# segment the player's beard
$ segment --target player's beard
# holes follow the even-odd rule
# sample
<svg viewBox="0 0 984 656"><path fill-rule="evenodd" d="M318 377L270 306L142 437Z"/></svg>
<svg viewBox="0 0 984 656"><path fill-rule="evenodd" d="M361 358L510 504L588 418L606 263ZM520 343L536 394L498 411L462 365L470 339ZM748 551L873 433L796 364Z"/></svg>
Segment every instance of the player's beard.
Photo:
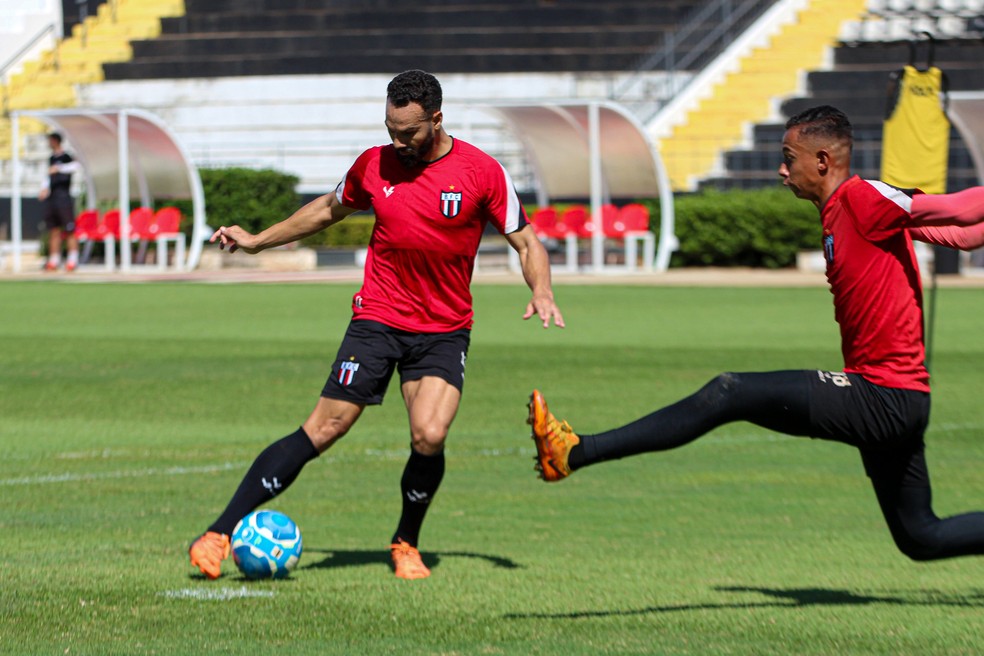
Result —
<svg viewBox="0 0 984 656"><path fill-rule="evenodd" d="M417 148L409 147L397 148L395 152L398 159L405 168L411 169L420 165L423 161L421 155L423 153L429 153L432 149L434 142L434 135L432 131L428 136Z"/></svg>

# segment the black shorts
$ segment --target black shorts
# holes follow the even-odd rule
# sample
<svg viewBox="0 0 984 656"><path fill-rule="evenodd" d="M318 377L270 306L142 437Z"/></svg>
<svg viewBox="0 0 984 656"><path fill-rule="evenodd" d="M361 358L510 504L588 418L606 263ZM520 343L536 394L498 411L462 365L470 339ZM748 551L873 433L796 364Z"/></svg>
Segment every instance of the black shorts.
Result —
<svg viewBox="0 0 984 656"><path fill-rule="evenodd" d="M930 408L930 394L919 391L889 388L873 384L859 375L839 372L814 371L809 373L810 400L809 404L811 431L814 437L839 441L855 446L860 450L867 474L874 479L888 476L897 479L897 484L915 486L928 484L924 454L924 433L928 423Z"/></svg>
<svg viewBox="0 0 984 656"><path fill-rule="evenodd" d="M59 194L55 194L46 199L43 204L43 218L47 229L50 230L60 229L66 232L73 232L75 229L75 221L74 202L71 197Z"/></svg>
<svg viewBox="0 0 984 656"><path fill-rule="evenodd" d="M364 320L352 320L349 325L338 351L331 373L321 393L322 397L344 400L359 404L376 405L382 402L395 369L399 371L401 383L420 379L425 376L435 376L443 379L461 391L463 387L465 365L470 339L470 331L466 329L445 333L413 333L396 329L374 321Z"/></svg>

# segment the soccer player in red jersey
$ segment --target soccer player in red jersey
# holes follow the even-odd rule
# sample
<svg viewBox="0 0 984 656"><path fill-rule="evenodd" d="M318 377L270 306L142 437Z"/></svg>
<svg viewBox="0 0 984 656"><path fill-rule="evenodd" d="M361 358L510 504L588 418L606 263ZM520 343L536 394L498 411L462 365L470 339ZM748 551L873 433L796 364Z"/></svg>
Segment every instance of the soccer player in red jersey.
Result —
<svg viewBox="0 0 984 656"><path fill-rule="evenodd" d="M430 574L416 547L425 513L445 473L444 443L460 402L473 313L470 285L477 250L486 224L490 222L518 253L525 279L533 293L523 319L538 315L543 327L565 325L554 301L547 253L532 230L509 176L500 163L475 147L452 137L443 129L442 90L435 76L415 69L396 76L387 86L385 122L392 143L369 149L359 156L336 190L310 203L286 219L255 235L236 225L219 227L210 238L224 248L254 253L321 231L359 210L373 209L375 220L361 289L353 298L353 316L319 400L302 427L260 452L223 513L190 547L191 562L210 578L219 577L221 561L229 555L229 537L240 518L289 487L306 463L325 451L352 428L366 406L381 403L393 372L398 370L410 427L412 449L401 480L403 512L390 546L396 577L407 579L425 578Z"/></svg>
<svg viewBox="0 0 984 656"><path fill-rule="evenodd" d="M932 196L851 175L850 158L853 140L850 120L835 107L820 106L803 112L787 121L779 175L797 197L812 202L820 211L827 276L841 333L844 369L838 372L811 370L721 374L692 396L619 428L594 435L579 435L550 412L540 391L532 392L529 419L537 449L537 468L545 481L556 481L587 465L646 452L677 448L728 422L746 421L786 434L838 441L857 448L895 543L906 556L921 561L984 553L984 511L940 519L932 511L930 482L924 454L924 435L930 411L929 377L924 364L923 298L913 239L970 250L984 245L984 186L953 194Z"/></svg>

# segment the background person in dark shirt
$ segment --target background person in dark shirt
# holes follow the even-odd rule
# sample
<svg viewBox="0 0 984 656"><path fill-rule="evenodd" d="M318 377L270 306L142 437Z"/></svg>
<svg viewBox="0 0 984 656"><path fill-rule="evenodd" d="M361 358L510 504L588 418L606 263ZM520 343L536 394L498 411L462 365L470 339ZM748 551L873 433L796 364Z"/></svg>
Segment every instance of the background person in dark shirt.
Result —
<svg viewBox="0 0 984 656"><path fill-rule="evenodd" d="M52 152L49 161L48 175L43 184L39 197L43 204L43 216L46 227L49 232L49 256L44 268L47 272L57 270L60 265L63 240L67 248L66 271L73 271L78 265L78 241L74 234L75 226L75 205L70 191L72 174L79 170L79 164L62 148L62 137L58 132L54 132L48 135L49 146Z"/></svg>

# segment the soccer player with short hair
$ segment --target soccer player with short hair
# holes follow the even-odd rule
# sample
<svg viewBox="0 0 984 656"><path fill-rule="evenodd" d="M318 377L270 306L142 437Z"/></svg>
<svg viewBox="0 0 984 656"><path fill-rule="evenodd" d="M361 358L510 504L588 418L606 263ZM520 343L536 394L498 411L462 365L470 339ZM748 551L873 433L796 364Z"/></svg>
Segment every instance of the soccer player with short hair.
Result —
<svg viewBox="0 0 984 656"><path fill-rule="evenodd" d="M523 318L539 317L543 327L565 325L554 300L547 254L531 228L508 173L497 161L474 146L450 136L443 127L442 90L435 76L415 69L396 76L387 87L385 122L392 143L369 149L359 156L335 191L313 201L289 217L254 236L237 225L219 227L210 238L222 247L252 253L291 242L329 227L356 211L373 209L375 216L362 287L353 297L353 315L330 374L312 413L299 429L271 445L257 457L222 514L189 548L191 562L210 578L219 577L221 561L229 555L229 537L239 519L285 490L296 478L305 464L333 445L351 429L366 406L380 404L395 370L400 374L402 394L410 423L411 451L401 479L403 510L390 547L396 576L407 580L430 576L416 545L427 508L438 489L445 470L444 443L461 400L473 313L470 286L477 250L486 224L490 222L519 254L523 275L533 294Z"/></svg>
<svg viewBox="0 0 984 656"><path fill-rule="evenodd" d="M647 452L669 450L690 443L718 426L732 421L747 421L778 432L842 442L857 448L895 543L906 556L921 561L984 553L984 512L974 512L941 519L933 513L924 441L930 406L929 376L924 364L923 297L913 240L969 250L984 246L984 186L952 194L932 196L851 175L852 126L845 115L830 105L807 109L786 122L779 176L797 197L812 202L820 212L827 277L841 334L844 368L841 372L810 370L721 374L693 395L624 426L594 435L579 435L550 412L541 392L534 390L529 405L529 421L537 448L537 468L545 481L556 481L587 465Z"/></svg>

